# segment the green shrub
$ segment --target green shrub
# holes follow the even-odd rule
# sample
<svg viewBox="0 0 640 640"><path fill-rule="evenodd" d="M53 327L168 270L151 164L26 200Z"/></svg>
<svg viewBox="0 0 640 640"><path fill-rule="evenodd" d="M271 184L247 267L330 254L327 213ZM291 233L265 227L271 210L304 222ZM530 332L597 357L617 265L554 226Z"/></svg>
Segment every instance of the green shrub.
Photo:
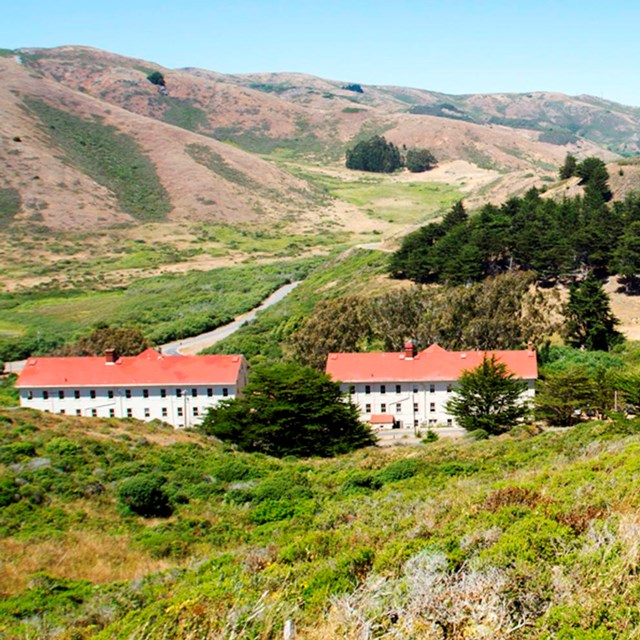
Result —
<svg viewBox="0 0 640 640"><path fill-rule="evenodd" d="M439 439L439 435L430 429L428 429L421 441L426 444L438 441Z"/></svg>
<svg viewBox="0 0 640 640"><path fill-rule="evenodd" d="M10 477L5 476L0 478L0 507L5 507L20 500L20 495L18 491L19 488L14 479Z"/></svg>
<svg viewBox="0 0 640 640"><path fill-rule="evenodd" d="M489 439L489 434L486 430L482 429L476 429L467 433L466 436L469 440L477 441Z"/></svg>
<svg viewBox="0 0 640 640"><path fill-rule="evenodd" d="M119 490L119 499L121 504L130 511L143 517L169 517L173 511L169 496L165 490L166 479L158 474L151 473L137 475L123 482Z"/></svg>
<svg viewBox="0 0 640 640"><path fill-rule="evenodd" d="M380 477L364 471L353 471L343 483L341 487L341 491L346 494L364 492L378 489L382 487L383 483Z"/></svg>
<svg viewBox="0 0 640 640"><path fill-rule="evenodd" d="M393 462L388 465L377 474L377 478L382 482L386 484L403 480L413 477L418 471L418 461L412 458L400 459Z"/></svg>
<svg viewBox="0 0 640 640"><path fill-rule="evenodd" d="M23 461L28 458L34 457L36 452L33 444L28 442L15 442L0 446L0 463L6 464L10 464Z"/></svg>

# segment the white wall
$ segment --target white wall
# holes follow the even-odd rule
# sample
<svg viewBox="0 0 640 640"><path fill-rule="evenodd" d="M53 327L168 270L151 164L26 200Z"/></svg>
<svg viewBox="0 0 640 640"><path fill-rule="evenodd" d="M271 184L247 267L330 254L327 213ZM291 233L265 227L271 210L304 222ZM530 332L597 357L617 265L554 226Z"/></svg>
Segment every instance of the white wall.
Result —
<svg viewBox="0 0 640 640"><path fill-rule="evenodd" d="M22 406L60 414L121 418L130 417L147 421L158 419L178 427L189 427L199 424L208 407L213 406L223 399L236 397L236 385L154 386L138 387L134 386L105 388L67 388L58 387L20 390L20 400Z"/></svg>
<svg viewBox="0 0 640 640"><path fill-rule="evenodd" d="M456 420L445 410L445 405L452 395L451 390L455 388L456 381L440 381L436 382L402 382L341 384L341 389L360 409L362 419L367 422L373 414L390 414L406 428L414 426L456 425ZM533 398L535 380L527 380L528 389L523 393L523 398Z"/></svg>

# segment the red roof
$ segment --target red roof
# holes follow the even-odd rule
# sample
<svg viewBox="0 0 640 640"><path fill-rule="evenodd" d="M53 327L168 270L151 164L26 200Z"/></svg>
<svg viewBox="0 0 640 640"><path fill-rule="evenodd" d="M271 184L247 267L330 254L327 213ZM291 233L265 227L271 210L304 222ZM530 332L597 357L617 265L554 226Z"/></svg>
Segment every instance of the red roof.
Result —
<svg viewBox="0 0 640 640"><path fill-rule="evenodd" d="M435 344L411 358L406 356L406 352L396 353L330 353L327 360L326 372L335 380L352 383L359 382L387 382L456 381L464 370L475 368L480 364L485 354L490 358L493 354L498 361L504 363L509 371L519 378L526 379L537 379L537 359L536 352L532 350L508 351L448 351Z"/></svg>
<svg viewBox="0 0 640 640"><path fill-rule="evenodd" d="M227 384L231 385L236 384L244 357L239 355L196 355L192 356L172 355L163 355L152 349L147 350L135 357L121 357L114 363L108 363L106 357L37 357L29 358L17 381L16 387L105 387L202 384Z"/></svg>
<svg viewBox="0 0 640 640"><path fill-rule="evenodd" d="M388 414L372 414L368 422L372 424L394 424L395 420L393 416Z"/></svg>

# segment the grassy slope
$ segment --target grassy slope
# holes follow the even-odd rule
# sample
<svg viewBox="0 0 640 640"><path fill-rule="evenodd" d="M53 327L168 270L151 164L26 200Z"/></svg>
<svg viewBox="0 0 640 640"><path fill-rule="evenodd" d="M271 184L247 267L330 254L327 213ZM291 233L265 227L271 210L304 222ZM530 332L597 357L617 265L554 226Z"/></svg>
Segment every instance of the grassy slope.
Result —
<svg viewBox="0 0 640 640"><path fill-rule="evenodd" d="M479 442L440 442L412 449L366 450L333 460L279 460L235 453L196 436L129 421L76 419L17 411L0 413L1 571L0 631L8 637L54 637L53 628L76 638L165 638L280 638L284 619L294 617L304 638L361 638L368 626L372 637L442 637L434 621L449 629L449 638L507 637L506 629L522 625L512 638L632 638L640 621L637 530L640 525L640 503L635 484L640 461L640 422L594 423L567 431ZM152 469L160 471L177 505L171 518L146 520L124 513L117 505L118 488L125 478Z"/></svg>

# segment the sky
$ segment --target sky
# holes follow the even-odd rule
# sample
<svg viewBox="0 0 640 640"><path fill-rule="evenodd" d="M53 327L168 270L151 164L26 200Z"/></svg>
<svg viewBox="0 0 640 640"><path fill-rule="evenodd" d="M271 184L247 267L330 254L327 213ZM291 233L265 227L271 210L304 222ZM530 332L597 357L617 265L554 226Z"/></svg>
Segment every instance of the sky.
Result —
<svg viewBox="0 0 640 640"><path fill-rule="evenodd" d="M638 80L640 4L631 0L436 0L183 0L176 2L141 0L20 0L4 3L0 23L0 48L85 45L157 63L168 68L199 67L224 73L299 72L345 82L413 87L451 94L550 91L573 95L586 94L640 107L640 84Z"/></svg>

